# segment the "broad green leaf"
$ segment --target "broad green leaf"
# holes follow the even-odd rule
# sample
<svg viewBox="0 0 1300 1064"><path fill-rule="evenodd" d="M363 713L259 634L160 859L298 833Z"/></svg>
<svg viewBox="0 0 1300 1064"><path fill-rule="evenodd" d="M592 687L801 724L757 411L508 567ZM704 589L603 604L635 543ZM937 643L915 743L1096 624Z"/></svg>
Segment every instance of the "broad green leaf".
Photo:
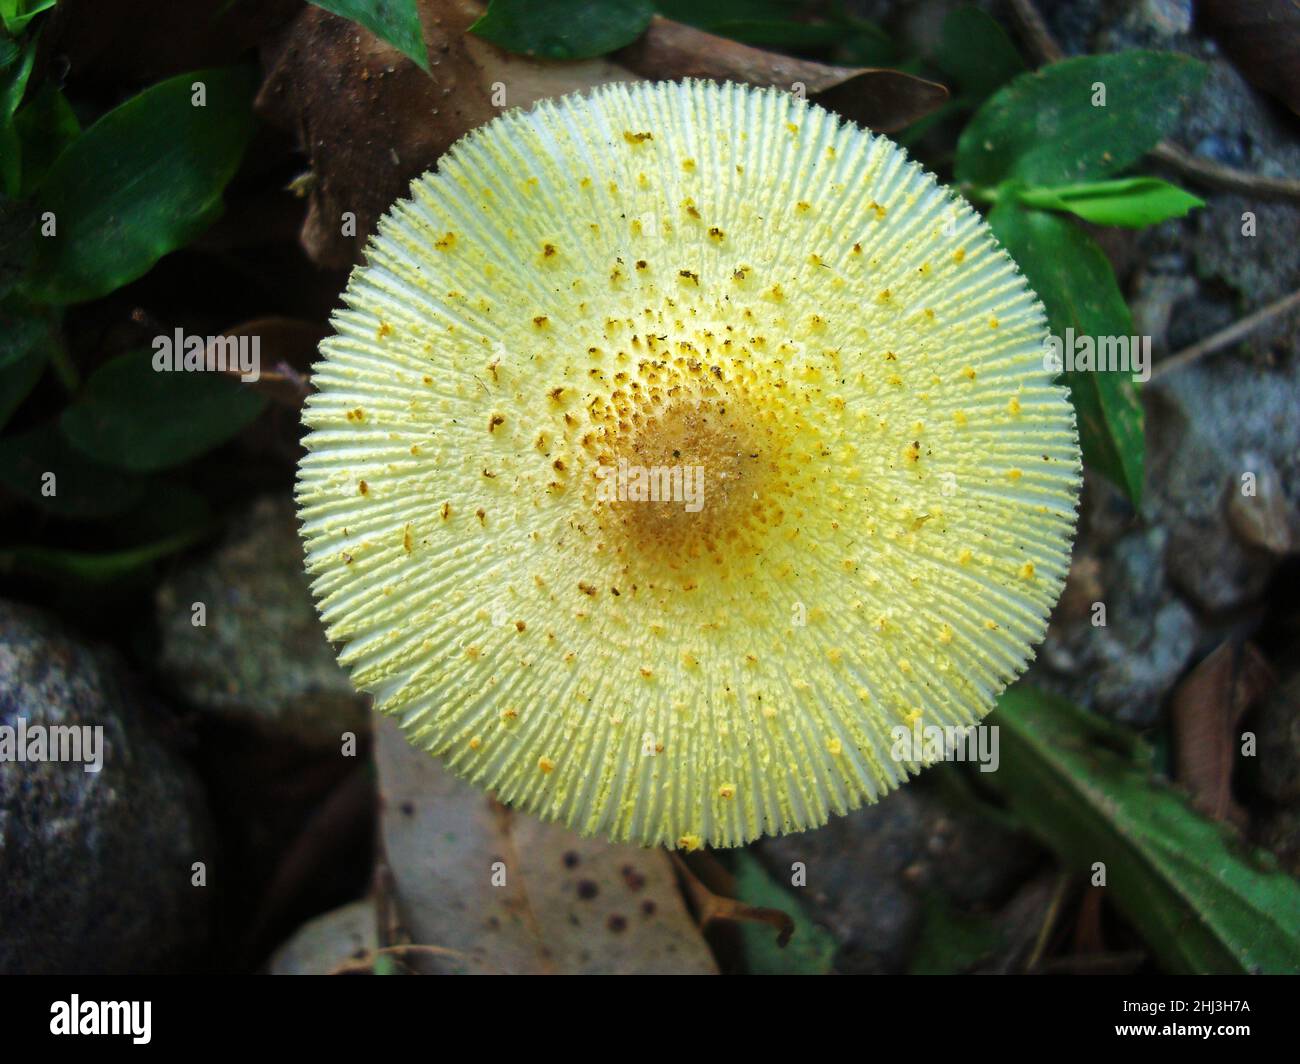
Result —
<svg viewBox="0 0 1300 1064"><path fill-rule="evenodd" d="M14 296L0 300L0 429L4 426L38 381L55 346L61 342L57 317L47 309L31 305Z"/></svg>
<svg viewBox="0 0 1300 1064"><path fill-rule="evenodd" d="M955 172L958 181L990 188L1008 179L1039 186L1070 184L1112 176L1133 164L1169 132L1205 75L1204 65L1186 56L1172 53L1134 51L1068 59L1020 76L991 96L963 131L958 144ZM1105 94L1105 106L1094 105L1102 89Z"/></svg>
<svg viewBox="0 0 1300 1064"><path fill-rule="evenodd" d="M316 6L358 23L405 54L426 71L431 70L420 21L417 0L310 0Z"/></svg>
<svg viewBox="0 0 1300 1064"><path fill-rule="evenodd" d="M144 494L136 506L115 516L102 542L95 544L98 549L126 549L170 539L182 535L209 531L216 525L212 508L205 496L180 480L163 477L149 477Z"/></svg>
<svg viewBox="0 0 1300 1064"><path fill-rule="evenodd" d="M643 33L655 13L651 0L603 0L598 5L582 0L490 0L487 12L470 27L470 31L510 52L551 59L568 60L588 58L605 54L630 43Z"/></svg>
<svg viewBox="0 0 1300 1064"><path fill-rule="evenodd" d="M0 298L7 296L18 284L33 254L35 236L38 226L37 216L28 203L12 201L0 196Z"/></svg>
<svg viewBox="0 0 1300 1064"><path fill-rule="evenodd" d="M223 443L243 429L263 409L266 399L246 386L216 372L159 371L154 368L152 351L138 351L119 356L98 369L88 380L78 399L63 412L60 424L71 444L103 464L133 472L150 472L178 466Z"/></svg>
<svg viewBox="0 0 1300 1064"><path fill-rule="evenodd" d="M735 856L736 896L750 905L781 910L791 917L795 925L794 933L784 948L778 946L773 929L769 926L746 922L739 924L749 974L827 974L831 969L838 945L828 931L813 922L794 893L785 889L772 879L759 861L747 851L737 850Z"/></svg>
<svg viewBox="0 0 1300 1064"><path fill-rule="evenodd" d="M25 359L33 352L39 352L43 358L48 352L50 345L57 340L57 320L48 309L27 303L16 296L0 301L0 371Z"/></svg>
<svg viewBox="0 0 1300 1064"><path fill-rule="evenodd" d="M103 116L59 155L33 197L33 205L55 217L57 235L40 237L23 288L40 301L66 304L97 298L143 275L159 258L191 241L222 212L221 192L236 171L253 127L251 104L257 78L250 68L221 68L181 75L153 86ZM194 107L194 85L203 85L207 105Z"/></svg>
<svg viewBox="0 0 1300 1064"><path fill-rule="evenodd" d="M1138 177L1112 181L1046 188L1017 188L1014 195L1022 204L1045 209L1067 211L1095 224L1140 228L1185 215L1191 209L1204 206L1204 201L1174 185L1154 177Z"/></svg>
<svg viewBox="0 0 1300 1064"><path fill-rule="evenodd" d="M80 135L80 127L74 112L61 91L51 82L45 82L31 97L16 116L15 124L21 143L21 169L20 196L29 196L40 182L58 157Z"/></svg>
<svg viewBox="0 0 1300 1064"><path fill-rule="evenodd" d="M668 18L711 31L721 23L754 19L765 20L786 20L791 14L790 0L654 0L653 6L658 13Z"/></svg>
<svg viewBox="0 0 1300 1064"><path fill-rule="evenodd" d="M14 571L62 582L96 585L110 584L136 575L160 559L191 546L202 538L203 530L194 530L141 546L113 552L92 552L51 548L38 545L30 545L0 550L0 574Z"/></svg>
<svg viewBox="0 0 1300 1064"><path fill-rule="evenodd" d="M899 60L897 47L888 35L877 29L855 29L844 34L838 42L834 54L834 62L839 65L850 66L899 68ZM914 72L923 77L919 70Z"/></svg>
<svg viewBox="0 0 1300 1064"><path fill-rule="evenodd" d="M23 357L0 368L0 429L4 426L37 384L44 370L46 362L43 353L36 349L31 349Z"/></svg>
<svg viewBox="0 0 1300 1064"><path fill-rule="evenodd" d="M9 41L0 41L4 51L0 56L0 191L10 198L17 196L21 175L21 144L14 118L23 98L35 60L36 43L33 39L22 48Z"/></svg>
<svg viewBox="0 0 1300 1064"><path fill-rule="evenodd" d="M1105 863L1106 895L1142 935L1166 969L1185 973L1300 973L1300 884L1277 868L1270 855L1247 847L1235 834L1195 812L1183 794L1151 775L1150 758L1131 737L1067 702L1021 684L1004 692L991 722L1001 728L1002 761L995 783L1020 819L1058 853L1066 865L1090 873L1095 862Z"/></svg>
<svg viewBox="0 0 1300 1064"><path fill-rule="evenodd" d="M766 19L748 18L722 21L710 26L708 32L750 45L788 52L804 49L816 49L830 47L843 41L845 34L843 27L830 23L799 22L787 19Z"/></svg>
<svg viewBox="0 0 1300 1064"><path fill-rule="evenodd" d="M1071 329L1075 337L1107 338L1132 337L1132 319L1104 252L1073 222L1058 215L1002 202L987 216L994 233L1019 265L1032 288L1044 305L1052 334L1064 343ZM1132 372L1074 371L1062 375L1070 389L1077 416L1084 461L1125 491L1135 508L1141 505L1144 471L1143 413Z"/></svg>
<svg viewBox="0 0 1300 1064"><path fill-rule="evenodd" d="M964 6L950 11L943 23L939 46L934 55L935 64L958 85L963 104L974 107L999 87L1025 71L1025 64L1016 48L998 22L980 9L972 6Z"/></svg>
<svg viewBox="0 0 1300 1064"><path fill-rule="evenodd" d="M873 22L843 10L843 4L833 4L821 13L821 21L808 21L797 18L802 12L785 0L654 0L653 6L659 14L717 35L753 45L783 51L835 48L835 62L846 65L880 66L892 62L896 50L888 35Z"/></svg>
<svg viewBox="0 0 1300 1064"><path fill-rule="evenodd" d="M53 8L58 0L0 0L0 19L8 33L15 36L23 32L34 18L40 14Z"/></svg>
<svg viewBox="0 0 1300 1064"><path fill-rule="evenodd" d="M922 929L909 963L909 974L961 974L995 951L1001 943L1001 935L992 918L985 914L969 914L958 911L942 894L930 893L925 897Z"/></svg>
<svg viewBox="0 0 1300 1064"><path fill-rule="evenodd" d="M0 483L53 516L72 519L91 519L108 517L131 509L143 496L144 484L140 479L106 467L73 448L54 424L49 423L20 434L0 439Z"/></svg>

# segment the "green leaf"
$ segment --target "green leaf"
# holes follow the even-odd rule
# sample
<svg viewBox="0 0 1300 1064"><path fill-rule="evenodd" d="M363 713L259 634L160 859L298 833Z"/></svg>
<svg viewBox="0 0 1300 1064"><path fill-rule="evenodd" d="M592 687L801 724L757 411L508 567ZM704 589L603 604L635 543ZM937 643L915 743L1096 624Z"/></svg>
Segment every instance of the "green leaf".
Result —
<svg viewBox="0 0 1300 1064"><path fill-rule="evenodd" d="M1067 211L1095 224L1140 228L1185 215L1191 209L1204 206L1204 201L1176 186L1157 178L1137 177L1110 181L1049 188L1017 188L1013 192L1022 204L1045 209Z"/></svg>
<svg viewBox="0 0 1300 1064"><path fill-rule="evenodd" d="M997 21L978 8L964 5L950 12L944 20L939 46L934 55L935 64L959 86L963 100L968 107L977 105L1002 85L1025 71L1025 64L1015 46Z"/></svg>
<svg viewBox="0 0 1300 1064"><path fill-rule="evenodd" d="M62 582L102 586L135 576L158 560L191 546L202 538L203 530L194 530L141 546L113 552L87 552L30 545L0 550L0 574L15 571Z"/></svg>
<svg viewBox="0 0 1300 1064"><path fill-rule="evenodd" d="M944 896L932 891L926 895L924 902L924 919L920 935L909 963L909 974L940 975L964 973L981 960L993 953L1001 943L1001 935L992 918L984 914L969 914L958 911Z"/></svg>
<svg viewBox="0 0 1300 1064"><path fill-rule="evenodd" d="M221 444L241 431L264 407L266 397L217 372L155 371L152 351L135 351L112 360L91 375L78 399L63 412L60 424L69 441L84 453L109 466L133 472L150 472L178 466Z"/></svg>
<svg viewBox="0 0 1300 1064"><path fill-rule="evenodd" d="M73 448L54 424L50 423L0 440L0 482L17 494L54 516L71 519L94 519L112 516L130 509L143 497L144 485L140 479L105 467ZM54 495L45 494L52 487ZM53 474L52 482L46 474Z"/></svg>
<svg viewBox="0 0 1300 1064"><path fill-rule="evenodd" d="M15 36L23 32L36 16L54 7L58 0L0 0L0 20L9 34Z"/></svg>
<svg viewBox="0 0 1300 1064"><path fill-rule="evenodd" d="M1186 56L1172 53L1134 51L1068 59L1020 76L994 94L978 111L959 138L955 170L957 180L989 188L1011 178L1027 185L1050 186L1093 180L1116 174L1134 163L1172 129L1185 105L1206 74L1204 65ZM1094 106L1098 85L1104 86L1105 106Z"/></svg>
<svg viewBox="0 0 1300 1064"><path fill-rule="evenodd" d="M5 425L36 385L43 373L45 366L45 359L34 349L25 357L0 368L0 429Z"/></svg>
<svg viewBox="0 0 1300 1064"><path fill-rule="evenodd" d="M183 481L152 476L147 481L145 494L136 506L115 516L103 542L96 546L126 549L187 535L204 534L212 530L216 523L212 509L206 498Z"/></svg>
<svg viewBox="0 0 1300 1064"><path fill-rule="evenodd" d="M7 296L18 284L34 252L34 241L38 223L36 214L27 203L11 201L0 195L0 298Z"/></svg>
<svg viewBox="0 0 1300 1064"><path fill-rule="evenodd" d="M746 850L735 852L736 896L752 906L777 909L786 913L794 920L795 930L785 948L778 947L772 927L747 922L739 924L749 974L825 974L831 970L837 945L833 937L823 928L813 922L795 895L774 881L756 858Z"/></svg>
<svg viewBox="0 0 1300 1064"><path fill-rule="evenodd" d="M58 157L80 135L80 127L75 114L62 92L51 82L45 82L16 115L15 125L21 142L22 161L20 191L20 196L29 196L40 182Z"/></svg>
<svg viewBox="0 0 1300 1064"><path fill-rule="evenodd" d="M419 16L418 0L310 0L316 6L358 23L405 54L428 73L430 67Z"/></svg>
<svg viewBox="0 0 1300 1064"><path fill-rule="evenodd" d="M0 300L0 429L4 426L41 377L53 345L59 342L57 321L45 311L28 305L14 298Z"/></svg>
<svg viewBox="0 0 1300 1064"><path fill-rule="evenodd" d="M21 142L13 119L26 90L35 59L36 43L33 39L22 50L9 41L0 42L7 46L0 60L0 189L10 198L17 196L21 175Z"/></svg>
<svg viewBox="0 0 1300 1064"><path fill-rule="evenodd" d="M653 7L663 16L714 34L756 46L785 51L835 49L835 62L845 65L881 66L892 62L896 53L892 42L880 27L866 19L843 12L843 4L830 5L816 22L797 17L806 12L784 0L655 0Z"/></svg>
<svg viewBox="0 0 1300 1064"><path fill-rule="evenodd" d="M59 155L32 199L40 211L54 213L57 235L37 238L35 253L23 286L30 296L41 301L66 304L97 298L141 276L161 257L192 240L222 212L221 192L234 174L253 129L251 105L257 78L250 68L222 68L184 74L155 85L103 116ZM206 106L193 106L194 84L205 86Z"/></svg>
<svg viewBox="0 0 1300 1064"><path fill-rule="evenodd" d="M1058 215L1001 202L987 216L994 233L1019 266L1046 309L1051 334L1065 343L1069 328L1076 338L1132 337L1132 319L1105 254L1076 224ZM1076 410L1084 461L1124 491L1136 509L1141 503L1144 473L1143 413L1131 372L1074 371L1063 374Z"/></svg>
<svg viewBox="0 0 1300 1064"><path fill-rule="evenodd" d="M727 22L755 19L766 20L781 20L789 17L791 4L786 0L655 0L653 5L658 13L668 18L714 32L717 25Z"/></svg>
<svg viewBox="0 0 1300 1064"><path fill-rule="evenodd" d="M561 60L583 59L606 54L630 43L643 33L655 13L651 0L603 0L598 5L582 0L490 0L487 12L470 27L470 31L510 52Z"/></svg>
<svg viewBox="0 0 1300 1064"><path fill-rule="evenodd" d="M1090 873L1095 861L1106 865L1106 895L1135 927L1166 968L1185 973L1300 973L1300 884L1278 869L1268 853L1247 848L1232 832L1195 812L1182 794L1150 774L1150 753L1114 727L1056 697L1020 684L1002 694L993 723L1001 727L1002 761L995 783L1023 822L1057 852L1067 865Z"/></svg>
<svg viewBox="0 0 1300 1064"><path fill-rule="evenodd" d="M11 297L0 301L0 371L27 358L34 352L39 353L43 359L58 340L58 322L56 317L49 309L30 304L17 297Z"/></svg>
<svg viewBox="0 0 1300 1064"><path fill-rule="evenodd" d="M708 32L757 47L770 48L786 52L830 47L843 41L846 33L842 27L829 23L814 23L780 19L746 18L720 21L711 25Z"/></svg>

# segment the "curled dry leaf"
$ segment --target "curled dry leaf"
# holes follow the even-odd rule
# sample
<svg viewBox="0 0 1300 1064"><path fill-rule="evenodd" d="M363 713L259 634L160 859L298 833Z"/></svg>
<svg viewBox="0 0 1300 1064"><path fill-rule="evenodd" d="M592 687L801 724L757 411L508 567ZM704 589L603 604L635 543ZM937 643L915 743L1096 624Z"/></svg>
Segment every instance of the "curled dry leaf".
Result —
<svg viewBox="0 0 1300 1064"><path fill-rule="evenodd" d="M707 932L712 924L745 922L765 924L775 929L777 946L785 947L795 930L794 919L787 913L778 909L751 905L728 895L734 888L734 879L703 851L685 858L674 851L671 855L683 888L692 905L701 931Z"/></svg>
<svg viewBox="0 0 1300 1064"><path fill-rule="evenodd" d="M204 357L210 360L221 353L217 346L226 340L256 339L260 358L260 374L250 386L268 396L273 402L295 409L300 408L310 388L307 378L319 344L329 330L323 324L283 317L268 317L248 321L225 330L220 337L212 338ZM233 379L242 380L238 366L231 366L226 371Z"/></svg>
<svg viewBox="0 0 1300 1064"><path fill-rule="evenodd" d="M1248 4L1238 0L1201 0L1198 6L1199 16L1205 27L1220 43L1244 76L1259 88L1279 98L1295 113L1300 114L1300 6L1293 0L1257 0Z"/></svg>
<svg viewBox="0 0 1300 1064"><path fill-rule="evenodd" d="M365 898L314 918L306 923L275 951L268 964L270 975L318 975L350 970L351 966L371 961L378 949L374 903L373 899Z"/></svg>
<svg viewBox="0 0 1300 1064"><path fill-rule="evenodd" d="M268 72L256 105L263 118L296 133L310 160L313 178L303 184L310 201L301 239L310 258L322 266L344 267L357 260L380 215L461 136L509 109L611 82L698 77L791 89L798 82L810 98L876 131L893 131L937 109L948 96L944 87L897 71L829 66L748 47L657 17L641 40L612 57L561 63L511 55L467 31L484 7L469 0L420 0L420 13L432 71L429 76L397 50L358 25L314 7L307 6L264 58Z"/></svg>
<svg viewBox="0 0 1300 1064"><path fill-rule="evenodd" d="M799 84L810 99L877 132L896 131L938 109L949 96L945 86L895 70L833 66L787 56L745 45L657 16L640 39L614 55L621 64L649 79L697 78L735 81L793 91Z"/></svg>
<svg viewBox="0 0 1300 1064"><path fill-rule="evenodd" d="M428 754L407 741L395 720L377 717L375 724L381 799L381 829L396 908L406 935L421 946L404 958L407 966L427 971L521 973L657 973L712 974L717 968L677 889L669 856L666 852L582 837L557 825L512 812L459 779Z"/></svg>
<svg viewBox="0 0 1300 1064"><path fill-rule="evenodd" d="M1243 826L1247 815L1232 797L1232 776L1240 740L1237 727L1252 703L1273 685L1273 674L1264 656L1253 644L1230 641L1221 644L1180 683L1172 699L1178 781L1191 792L1194 806L1210 817Z"/></svg>

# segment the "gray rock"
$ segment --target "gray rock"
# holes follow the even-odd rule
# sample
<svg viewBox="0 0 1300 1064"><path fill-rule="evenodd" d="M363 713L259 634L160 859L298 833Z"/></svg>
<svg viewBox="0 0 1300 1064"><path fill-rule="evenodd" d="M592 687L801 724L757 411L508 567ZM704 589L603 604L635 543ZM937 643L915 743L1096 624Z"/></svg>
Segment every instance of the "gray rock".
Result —
<svg viewBox="0 0 1300 1064"><path fill-rule="evenodd" d="M152 715L110 654L80 645L48 617L27 607L0 601L0 727L25 727L30 741L33 727L102 727L102 770L88 773L84 761L0 761L0 973L100 973L160 971L194 966L210 934L209 888L191 886L193 862L203 861L211 874L214 851L204 797L194 772L156 736Z"/></svg>
<svg viewBox="0 0 1300 1064"><path fill-rule="evenodd" d="M839 944L835 969L845 974L903 972L923 915L922 894L937 889L961 907L991 905L1008 895L1035 859L1036 851L1030 842L975 813L949 807L926 782L914 781L878 804L832 820L820 830L761 840L755 850L774 875L787 882L793 861L806 864L808 885L798 893L813 918L828 928Z"/></svg>
<svg viewBox="0 0 1300 1064"><path fill-rule="evenodd" d="M1166 583L1163 560L1168 536L1162 527L1130 532L1100 558L1100 599L1106 606L1106 626L1093 626L1091 613L1053 624L1030 680L1108 717L1141 727L1150 726L1160 718L1165 698L1196 650L1203 631L1194 614Z"/></svg>
<svg viewBox="0 0 1300 1064"><path fill-rule="evenodd" d="M285 498L264 498L242 517L219 550L181 570L159 588L156 599L161 642L159 666L167 681L196 709L275 732L311 746L338 745L343 732L364 733L370 726L366 699L356 691L326 640L310 596L292 501ZM197 627L191 622L196 601L206 606L206 627Z"/></svg>
<svg viewBox="0 0 1300 1064"><path fill-rule="evenodd" d="M1300 394L1300 359L1273 370L1222 357L1207 359L1175 372L1153 391L1147 404L1148 476L1148 517L1172 529L1165 559L1170 579L1196 604L1207 613L1220 613L1251 603L1261 595L1281 560L1279 553L1248 544L1229 521L1224 487L1241 483L1242 473L1253 472L1263 482L1269 508L1292 523L1288 542L1300 541L1300 525L1295 524L1300 487L1300 423L1296 402Z"/></svg>
<svg viewBox="0 0 1300 1064"><path fill-rule="evenodd" d="M1253 88L1232 62L1222 56L1215 40L1193 32L1190 0L1038 0L1047 25L1068 56L1140 49L1178 50L1207 63L1208 75L1193 105L1187 108L1168 140L1212 162L1268 177L1290 177L1300 171L1300 139L1295 136L1293 119L1275 102ZM1300 237L1300 207L1285 201L1239 196L1199 185L1181 173L1165 170L1162 175L1204 196L1207 205L1184 220L1162 224L1135 234L1136 260L1149 264L1171 254L1191 263L1198 290L1183 301L1171 321L1168 346L1171 351L1191 343L1295 289L1295 248ZM1300 348L1300 315L1289 315L1272 322L1245 342L1249 351L1282 353ZM1256 236L1242 235L1242 215L1248 211L1255 215ZM1158 164L1149 161L1142 169L1160 171ZM1182 268L1173 273L1188 276Z"/></svg>
<svg viewBox="0 0 1300 1064"><path fill-rule="evenodd" d="M1243 457L1243 467L1251 474L1248 486L1241 476L1231 478L1225 488L1224 506L1229 527L1245 546L1280 556L1289 553L1293 546L1292 526L1295 522L1276 468L1266 455L1248 454Z"/></svg>
<svg viewBox="0 0 1300 1064"><path fill-rule="evenodd" d="M1169 349L1168 337L1173 313L1176 306L1198 292L1197 282L1185 273L1185 263L1154 264L1139 272L1133 283L1130 301L1135 333L1140 336L1150 336L1153 350L1157 355Z"/></svg>

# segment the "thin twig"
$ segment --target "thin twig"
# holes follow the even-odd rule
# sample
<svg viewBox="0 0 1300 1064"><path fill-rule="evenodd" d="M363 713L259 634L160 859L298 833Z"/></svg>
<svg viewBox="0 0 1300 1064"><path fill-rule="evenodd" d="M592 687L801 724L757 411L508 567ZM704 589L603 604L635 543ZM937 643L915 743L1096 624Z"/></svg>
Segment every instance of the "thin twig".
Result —
<svg viewBox="0 0 1300 1064"><path fill-rule="evenodd" d="M1065 54L1055 39L1042 16L1032 0L1010 0L1010 4L1022 36L1039 64L1059 61Z"/></svg>
<svg viewBox="0 0 1300 1064"><path fill-rule="evenodd" d="M1203 159L1166 140L1156 145L1148 154L1191 180L1206 185L1244 194L1270 198L1300 199L1300 180L1259 175ZM1043 64L1059 61L1065 54L1051 32L1033 0L1009 0L1021 35L1037 62Z"/></svg>
<svg viewBox="0 0 1300 1064"><path fill-rule="evenodd" d="M332 975L340 975L355 974L373 971L375 960L381 956L392 956L412 953L447 957L472 962L473 958L463 952L448 948L429 945L406 944L384 947L368 951L360 958L343 962L326 973Z"/></svg>
<svg viewBox="0 0 1300 1064"><path fill-rule="evenodd" d="M1228 191L1267 198L1300 199L1300 180L1259 175L1236 169L1195 155L1168 141L1161 141L1148 155L1191 179Z"/></svg>
<svg viewBox="0 0 1300 1064"><path fill-rule="evenodd" d="M1297 290L1217 332L1164 359L1152 368L1151 384L1169 373L1209 354L1229 347L1239 342L1268 322L1300 306L1300 290Z"/></svg>
<svg viewBox="0 0 1300 1064"><path fill-rule="evenodd" d="M1062 873L1059 877L1034 946L1025 966L1025 971L1031 972L1038 968L1041 962L1054 931L1062 909L1070 891L1072 879L1069 873Z"/></svg>

